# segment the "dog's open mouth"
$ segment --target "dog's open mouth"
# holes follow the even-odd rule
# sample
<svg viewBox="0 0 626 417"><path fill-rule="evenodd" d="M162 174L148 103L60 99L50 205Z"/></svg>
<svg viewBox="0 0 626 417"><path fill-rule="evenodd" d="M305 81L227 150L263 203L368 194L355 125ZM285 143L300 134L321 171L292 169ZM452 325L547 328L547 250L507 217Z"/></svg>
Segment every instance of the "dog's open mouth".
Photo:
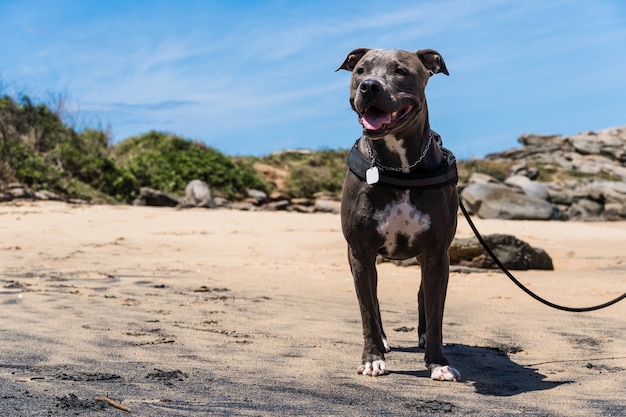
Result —
<svg viewBox="0 0 626 417"><path fill-rule="evenodd" d="M388 128L389 126L407 116L413 108L412 104L407 106L397 111L391 113L387 113L373 106L367 107L364 112L359 114L359 121L363 126L365 130L372 131L376 131Z"/></svg>

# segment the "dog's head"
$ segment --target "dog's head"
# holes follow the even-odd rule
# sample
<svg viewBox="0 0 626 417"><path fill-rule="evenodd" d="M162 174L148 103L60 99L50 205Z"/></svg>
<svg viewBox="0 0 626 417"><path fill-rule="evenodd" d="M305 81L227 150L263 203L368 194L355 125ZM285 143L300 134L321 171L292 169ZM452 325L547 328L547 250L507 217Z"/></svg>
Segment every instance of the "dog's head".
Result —
<svg viewBox="0 0 626 417"><path fill-rule="evenodd" d="M359 48L349 53L344 62L337 70L344 69L352 72L350 91L350 104L359 117L359 121L363 127L363 134L373 139L381 138L388 134L413 126L420 121L425 122L427 117L426 102L424 91L428 80L433 74L442 73L449 75L443 59L437 51L426 49L415 52L400 50L390 50Z"/></svg>

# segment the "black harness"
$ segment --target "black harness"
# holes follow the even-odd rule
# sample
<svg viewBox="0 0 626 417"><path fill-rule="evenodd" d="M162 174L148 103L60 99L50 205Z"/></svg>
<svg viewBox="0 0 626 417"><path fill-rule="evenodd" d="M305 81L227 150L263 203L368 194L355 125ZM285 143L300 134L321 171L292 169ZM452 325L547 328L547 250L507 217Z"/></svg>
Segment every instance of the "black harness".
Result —
<svg viewBox="0 0 626 417"><path fill-rule="evenodd" d="M403 189L417 188L426 189L438 188L450 185L456 185L458 182L458 174L456 164L456 160L452 152L445 148L441 147L444 157L441 166L437 168L428 170L417 169L407 173L387 169L371 161L359 151L357 146L360 139L359 138L349 153L347 159L347 164L350 170L359 178L364 181L366 180L366 172L375 167L378 171L378 179L375 184L382 184ZM438 142L441 140L436 135Z"/></svg>

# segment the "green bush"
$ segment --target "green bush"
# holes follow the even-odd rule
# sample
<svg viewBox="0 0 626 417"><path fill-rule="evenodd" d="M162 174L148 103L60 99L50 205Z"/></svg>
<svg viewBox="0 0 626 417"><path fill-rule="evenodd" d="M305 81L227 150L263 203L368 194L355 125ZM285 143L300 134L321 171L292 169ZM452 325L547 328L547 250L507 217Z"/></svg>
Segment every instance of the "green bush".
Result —
<svg viewBox="0 0 626 417"><path fill-rule="evenodd" d="M129 171L117 166L114 160L109 156L108 137L105 132L88 129L77 134L72 132L65 140L59 143L51 153L51 157L57 160L57 164L70 174L70 177L88 185L94 189L110 196L119 201L124 201L128 202L136 197L138 187L136 178Z"/></svg>
<svg viewBox="0 0 626 417"><path fill-rule="evenodd" d="M0 100L0 181L18 181L35 189L54 188L60 176L59 170L47 160L45 155L38 151L44 142L44 138L52 131L56 131L64 126L43 106L36 106L25 96L18 103L10 97L4 96Z"/></svg>
<svg viewBox="0 0 626 417"><path fill-rule="evenodd" d="M3 152L8 158L2 161L2 174L3 180L7 182L16 181L22 183L35 190L55 188L60 177L60 172L52 166L48 164L42 156L38 155L26 146L15 140L8 139L4 144Z"/></svg>
<svg viewBox="0 0 626 417"><path fill-rule="evenodd" d="M58 115L42 104L34 104L26 95L17 101L5 95L0 100L0 181L5 182L17 181L35 189L49 189L70 197L90 199L93 193L99 198L103 195L112 197L116 200L128 202L136 198L141 185L172 193L182 193L190 180L197 179L205 181L217 195L233 198L244 196L247 188L267 189L266 185L253 169L251 163L232 160L214 149L176 136L155 132L130 138L115 146L110 145L106 132L90 129L78 132L64 124Z"/></svg>
<svg viewBox="0 0 626 417"><path fill-rule="evenodd" d="M172 135L152 131L143 135L129 138L118 144L113 150L112 157L118 165L129 172L136 180L138 185L158 189L165 192L174 193L182 193L189 182L194 179L205 181L214 192L227 198L235 198L245 195L246 189L251 188L266 190L266 186L249 164L242 163L238 164L218 151L200 143L194 142Z"/></svg>
<svg viewBox="0 0 626 417"><path fill-rule="evenodd" d="M84 190L103 193L112 196L119 201L129 201L136 193L136 181L130 173L119 169L108 155L108 136L102 131L88 130L78 133L63 123L59 117L42 104L35 105L28 97L22 97L19 102L5 95L0 101L0 181L17 181L35 189L49 189L66 196L89 199Z"/></svg>
<svg viewBox="0 0 626 417"><path fill-rule="evenodd" d="M336 151L324 150L312 153L298 164L293 165L286 180L287 189L287 193L293 197L311 197L317 192L323 191L332 193L338 196L340 196L346 171L346 165L345 160L347 156L347 151Z"/></svg>

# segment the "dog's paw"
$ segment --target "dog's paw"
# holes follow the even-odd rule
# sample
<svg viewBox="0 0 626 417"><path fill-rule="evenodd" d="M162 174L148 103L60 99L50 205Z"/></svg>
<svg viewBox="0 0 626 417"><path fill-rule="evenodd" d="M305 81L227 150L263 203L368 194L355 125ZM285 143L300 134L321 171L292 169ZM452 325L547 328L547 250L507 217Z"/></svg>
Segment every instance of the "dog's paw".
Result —
<svg viewBox="0 0 626 417"><path fill-rule="evenodd" d="M378 376L385 375L389 373L384 360L376 360L372 362L367 362L363 364L358 368L357 373L364 375L371 376Z"/></svg>
<svg viewBox="0 0 626 417"><path fill-rule="evenodd" d="M431 379L435 380L444 381L452 381L457 382L461 381L461 375L459 371L452 367L448 365L449 366L439 366L432 368L431 375Z"/></svg>

